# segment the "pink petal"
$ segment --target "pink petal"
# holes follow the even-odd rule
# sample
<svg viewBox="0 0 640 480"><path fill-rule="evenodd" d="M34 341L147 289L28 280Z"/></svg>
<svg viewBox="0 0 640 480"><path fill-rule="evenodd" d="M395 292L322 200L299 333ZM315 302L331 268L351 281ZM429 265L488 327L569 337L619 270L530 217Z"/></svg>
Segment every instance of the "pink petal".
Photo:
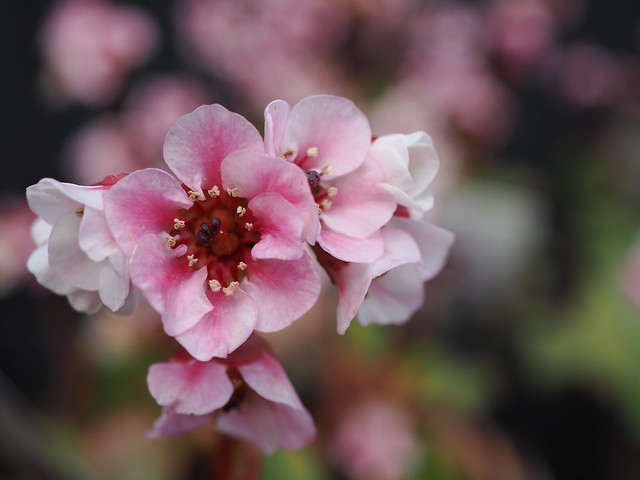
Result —
<svg viewBox="0 0 640 480"><path fill-rule="evenodd" d="M261 234L260 241L251 249L251 254L254 259L299 259L303 253L303 239L304 219L299 216L296 208L278 193L263 193L253 198L248 204L249 210L260 220Z"/></svg>
<svg viewBox="0 0 640 480"><path fill-rule="evenodd" d="M380 231L376 232L368 238L354 238L323 228L318 238L318 242L322 248L336 258L347 262L370 263L379 259L384 251L384 244L382 235Z"/></svg>
<svg viewBox="0 0 640 480"><path fill-rule="evenodd" d="M331 172L325 178L331 178L345 174L354 170L365 160L371 141L371 130L367 118L349 99L328 95L319 95L305 98L294 106L290 114L283 142L277 150L280 155L288 150L296 152L296 161L303 170L317 169L321 170L328 165L332 166ZM307 157L306 151L313 147L317 148L317 156Z"/></svg>
<svg viewBox="0 0 640 480"><path fill-rule="evenodd" d="M268 401L255 394L249 394L238 407L228 412L219 414L216 422L219 430L227 434L256 444L267 454L272 453L276 448L295 449L301 448L310 442L315 436L316 432L312 417L304 408L293 408L287 405Z"/></svg>
<svg viewBox="0 0 640 480"><path fill-rule="evenodd" d="M395 226L396 224L392 221L382 229L382 233L384 241L385 250L381 258L373 264L373 272L374 278L400 265L408 263L422 263L421 253L415 239L403 228Z"/></svg>
<svg viewBox="0 0 640 480"><path fill-rule="evenodd" d="M370 236L388 222L397 207L396 201L392 193L385 189L380 182L381 176L375 163L367 161L355 171L331 181L326 184L337 188L338 193L330 198L332 205L330 209L323 212L321 216L321 221L332 230L351 237L362 238Z"/></svg>
<svg viewBox="0 0 640 480"><path fill-rule="evenodd" d="M298 209L298 214L305 222L308 240L314 243L317 232L317 208L309 187L306 175L296 166L281 159L258 155L252 152L244 151L235 153L226 158L221 167L224 188L237 188L238 196L251 199L262 193L271 192L278 193Z"/></svg>
<svg viewBox="0 0 640 480"><path fill-rule="evenodd" d="M390 270L383 276L374 279L371 283L368 294L362 303L358 312L358 320L362 325L377 324L400 324L409 319L420 307L424 301L424 285L420 278L420 267L416 264L405 264Z"/></svg>
<svg viewBox="0 0 640 480"><path fill-rule="evenodd" d="M152 438L169 437L182 434L199 428L206 424L209 419L209 415L192 415L178 414L171 408L163 408L161 416L155 421L152 429L147 432L147 437Z"/></svg>
<svg viewBox="0 0 640 480"><path fill-rule="evenodd" d="M150 367L147 378L147 383L151 394L160 406L173 407L176 413L201 415L209 413L224 406L232 396L234 388L226 373L227 367L214 361L206 362L199 362L195 360L184 362L175 361L155 364Z"/></svg>
<svg viewBox="0 0 640 480"><path fill-rule="evenodd" d="M173 124L166 137L164 145L164 157L167 164L180 180L194 190L199 191L221 184L220 165L223 159L231 153L238 150L249 150L262 154L264 150L264 145L258 130L240 115L230 112L220 105L201 106L191 113L181 117Z"/></svg>
<svg viewBox="0 0 640 480"><path fill-rule="evenodd" d="M166 333L172 336L182 333L195 325L213 308L205 293L205 281L207 277L207 271L205 267L195 271L188 267L187 259L176 257L185 253L180 249L171 249L166 246L161 239L153 235L147 235L139 240L132 258L130 266L130 273L133 283L144 292L145 297L154 308L162 314L162 319Z"/></svg>
<svg viewBox="0 0 640 480"><path fill-rule="evenodd" d="M207 361L214 357L225 357L245 342L254 329L257 318L257 307L253 299L238 288L232 296L226 296L221 292L209 294L214 308L190 329L176 336L176 340L196 359L202 361Z"/></svg>
<svg viewBox="0 0 640 480"><path fill-rule="evenodd" d="M338 291L337 326L338 333L344 334L355 316L369 288L373 277L371 264L353 263L348 263L339 269L328 272Z"/></svg>
<svg viewBox="0 0 640 480"><path fill-rule="evenodd" d="M264 113L265 121L264 133L265 151L269 156L279 156L277 149L282 143L287 123L291 110L291 108L287 102L282 100L275 100L267 106Z"/></svg>
<svg viewBox="0 0 640 480"><path fill-rule="evenodd" d="M52 225L64 214L86 205L90 206L97 209L102 209L103 195L105 188L100 186L80 186L68 183L64 183L50 178L43 178L35 185L28 187L26 191L27 199L30 207L37 215L45 220Z"/></svg>
<svg viewBox="0 0 640 480"><path fill-rule="evenodd" d="M305 252L299 260L260 260L253 263L251 268L247 270L248 277L242 282L242 288L255 300L258 310L258 319L255 329L264 332L271 332L281 330L299 318L311 308L319 297L320 289L320 278L309 255Z"/></svg>
<svg viewBox="0 0 640 480"><path fill-rule="evenodd" d="M110 228L118 245L127 255L131 255L137 241L146 234L157 234L170 231L173 225L173 221L179 208L189 209L193 204L177 181L168 173L158 169L144 169L135 172L122 179L111 188L105 196L104 210Z"/></svg>
<svg viewBox="0 0 640 480"><path fill-rule="evenodd" d="M270 401L284 404L294 408L304 408L283 367L277 359L263 347L262 353L251 362L241 365L237 367L244 381L260 396Z"/></svg>

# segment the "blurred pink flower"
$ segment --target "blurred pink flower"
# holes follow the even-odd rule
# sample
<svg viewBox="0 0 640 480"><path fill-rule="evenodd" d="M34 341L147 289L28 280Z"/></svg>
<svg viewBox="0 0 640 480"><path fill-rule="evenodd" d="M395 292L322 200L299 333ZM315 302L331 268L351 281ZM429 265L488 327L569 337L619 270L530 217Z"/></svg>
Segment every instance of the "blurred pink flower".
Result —
<svg viewBox="0 0 640 480"><path fill-rule="evenodd" d="M118 244L131 259L130 269L133 282L141 289L153 307L161 313L166 333L175 337L197 360L206 361L215 356L224 357L244 342L253 330L274 331L284 328L305 313L317 300L320 288L319 277L308 255L303 249L304 229L310 215L317 215L304 173L297 167L281 160L263 155L264 147L259 132L242 117L218 105L201 107L177 120L168 133L164 147L165 160L179 180L158 168L136 171L121 181L109 192L105 205L109 224Z"/></svg>
<svg viewBox="0 0 640 480"><path fill-rule="evenodd" d="M61 0L56 3L40 33L40 43L46 63L49 90L69 99L92 105L101 105L109 102L118 94L124 78L131 69L145 60L155 43L157 34L155 26L146 14L135 8L128 6L116 6L105 0Z"/></svg>
<svg viewBox="0 0 640 480"><path fill-rule="evenodd" d="M353 405L343 417L334 435L331 445L331 453L335 461L351 480L400 480L409 476L417 460L419 445L409 412L397 405L377 400Z"/></svg>
<svg viewBox="0 0 640 480"><path fill-rule="evenodd" d="M0 203L0 228L6 232L12 232L12 234L0 236L0 298L8 294L27 277L28 273L26 262L36 246L30 235L31 227L36 217L29 207L24 199L4 198Z"/></svg>
<svg viewBox="0 0 640 480"><path fill-rule="evenodd" d="M130 298L128 269L124 254L118 247L108 227L104 212L103 201L104 194L122 177L106 177L102 183L92 186L79 186L46 178L27 188L27 198L30 207L39 217L33 225L33 236L38 246L29 258L27 266L41 284L58 294L66 295L73 308L81 312L92 313L104 305L114 312L124 308L126 299Z"/></svg>
<svg viewBox="0 0 640 480"><path fill-rule="evenodd" d="M271 453L277 448L298 449L310 442L315 435L315 427L311 416L301 403L282 366L268 350L263 340L254 334L226 359L215 358L207 362L200 362L190 357L183 351L173 356L169 362L152 365L147 378L149 389L152 395L163 408L162 414L148 434L152 437L162 437L181 434L206 424L213 413L218 429L224 433L258 445L265 453Z"/></svg>

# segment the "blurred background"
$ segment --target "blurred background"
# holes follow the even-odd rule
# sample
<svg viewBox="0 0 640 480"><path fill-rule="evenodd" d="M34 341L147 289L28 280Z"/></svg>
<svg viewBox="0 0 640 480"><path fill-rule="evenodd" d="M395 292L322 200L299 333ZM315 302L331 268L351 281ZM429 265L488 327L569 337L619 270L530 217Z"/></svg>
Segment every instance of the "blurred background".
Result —
<svg viewBox="0 0 640 480"><path fill-rule="evenodd" d="M24 267L33 246L28 229L34 218L26 205L24 189L44 177L91 185L107 175L162 164L162 140L172 121L203 103L220 103L262 127L262 109L275 98L294 102L310 94L331 93L352 98L369 117L375 135L426 130L434 139L441 161L431 221L455 232L457 239L444 272L425 286L427 303L402 327L360 327L355 321L344 337L335 332L335 295L329 287L316 308L291 328L267 337L317 423L319 439L299 452L281 452L261 459L263 479L427 480L640 479L640 149L640 3L635 0L235 0L111 1L103 0L31 1L0 0L0 229L0 480L56 479L195 480L211 478L218 440L212 427L172 440L147 440L144 435L160 411L146 389L147 366L167 359L176 345L162 333L157 315L145 304L128 318L102 313L89 317L73 312L65 300L40 288Z"/></svg>

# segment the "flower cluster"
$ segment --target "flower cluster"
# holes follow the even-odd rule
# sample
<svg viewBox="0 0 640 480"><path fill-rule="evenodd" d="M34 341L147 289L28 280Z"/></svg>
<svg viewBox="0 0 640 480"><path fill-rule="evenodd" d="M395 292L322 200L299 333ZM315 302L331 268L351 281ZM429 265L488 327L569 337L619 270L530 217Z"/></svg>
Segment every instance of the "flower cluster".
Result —
<svg viewBox="0 0 640 480"><path fill-rule="evenodd" d="M212 416L221 432L257 443L263 450L301 447L314 436L314 425L278 362L255 333L280 331L305 314L318 301L322 268L338 289L337 330L343 334L356 314L361 323L400 323L407 320L423 302L423 283L440 271L454 236L422 219L434 201L428 188L439 166L431 140L424 132L372 138L369 122L362 112L348 99L325 95L306 98L292 107L279 99L265 109L264 139L250 122L219 105L202 106L175 121L164 142L164 158L171 173L152 167L108 178L96 185L84 187L45 179L27 189L27 199L38 218L33 230L38 247L27 263L42 285L68 297L73 308L90 313L104 305L112 311L127 311L138 291L159 312L165 332L179 342L181 349L169 362L152 365L147 380L152 395L165 410L150 433L153 437L175 434L198 427Z"/></svg>

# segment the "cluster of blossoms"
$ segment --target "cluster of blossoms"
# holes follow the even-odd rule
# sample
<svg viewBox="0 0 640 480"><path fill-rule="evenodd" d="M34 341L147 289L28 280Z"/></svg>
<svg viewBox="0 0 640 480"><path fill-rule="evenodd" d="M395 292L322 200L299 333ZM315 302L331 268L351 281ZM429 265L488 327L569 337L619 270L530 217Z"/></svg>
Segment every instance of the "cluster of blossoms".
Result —
<svg viewBox="0 0 640 480"><path fill-rule="evenodd" d="M76 310L92 313L104 305L112 311L130 312L139 293L160 313L164 331L181 345L169 362L151 366L147 384L164 411L150 432L152 436L172 435L196 428L213 416L220 431L258 444L264 450L303 447L315 434L314 424L277 360L254 332L278 332L305 314L319 299L322 268L338 290L337 329L343 334L356 314L361 323L402 323L423 303L423 283L440 271L454 236L422 219L434 201L428 189L439 165L431 140L424 132L373 138L367 118L350 100L332 96L312 96L292 106L278 99L265 109L264 139L247 120L219 105L203 106L177 120L166 135L164 157L170 172L149 168L105 178L100 184L82 187L46 178L26 190L29 204L39 217L32 230L38 246L27 265L43 285L67 297Z"/></svg>

